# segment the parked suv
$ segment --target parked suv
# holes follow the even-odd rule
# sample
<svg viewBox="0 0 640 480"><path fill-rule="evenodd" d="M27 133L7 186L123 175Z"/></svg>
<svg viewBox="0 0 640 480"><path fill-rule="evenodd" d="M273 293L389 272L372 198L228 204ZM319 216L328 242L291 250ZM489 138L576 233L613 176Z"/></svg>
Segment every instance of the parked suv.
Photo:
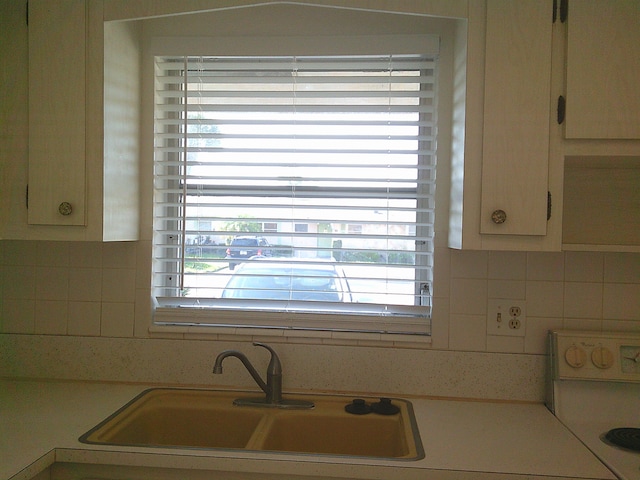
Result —
<svg viewBox="0 0 640 480"><path fill-rule="evenodd" d="M237 236L232 241L226 252L226 259L229 259L229 269L232 270L242 261L233 261L237 259L245 259L256 256L271 256L271 252L269 243L264 237L254 236Z"/></svg>

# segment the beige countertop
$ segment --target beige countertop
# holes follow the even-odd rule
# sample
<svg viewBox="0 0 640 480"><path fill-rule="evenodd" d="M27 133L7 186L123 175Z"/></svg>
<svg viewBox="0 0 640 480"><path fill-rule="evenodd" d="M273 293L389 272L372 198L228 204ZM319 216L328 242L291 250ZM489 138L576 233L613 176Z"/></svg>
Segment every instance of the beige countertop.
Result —
<svg viewBox="0 0 640 480"><path fill-rule="evenodd" d="M108 383L0 380L0 480L27 480L57 462L251 473L258 475L270 474L288 474L377 479L423 479L484 478L498 479L519 477L610 479L615 478L542 404L532 404L421 398L411 398L425 452L425 458L417 461L383 460L344 457L221 450L142 448L90 445L80 443L77 438L150 386Z"/></svg>

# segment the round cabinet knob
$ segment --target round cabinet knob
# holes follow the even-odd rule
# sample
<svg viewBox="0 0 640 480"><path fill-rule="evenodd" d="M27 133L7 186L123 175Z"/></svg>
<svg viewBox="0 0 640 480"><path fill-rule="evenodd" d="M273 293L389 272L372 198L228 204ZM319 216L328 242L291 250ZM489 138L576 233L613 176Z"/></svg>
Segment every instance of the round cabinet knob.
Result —
<svg viewBox="0 0 640 480"><path fill-rule="evenodd" d="M614 362L613 355L611 351L605 347L597 347L592 351L591 355L591 359L594 365L598 368L603 369L611 368Z"/></svg>
<svg viewBox="0 0 640 480"><path fill-rule="evenodd" d="M72 205L68 202L63 202L59 205L58 209L59 213L64 216L67 216L71 214L73 209L72 210Z"/></svg>
<svg viewBox="0 0 640 480"><path fill-rule="evenodd" d="M506 212L502 210L496 210L492 213L491 217L492 221L496 224L501 224L506 222L507 216Z"/></svg>
<svg viewBox="0 0 640 480"><path fill-rule="evenodd" d="M576 368L580 368L584 366L586 361L586 355L585 351L581 348L574 345L565 350L565 360L570 367Z"/></svg>

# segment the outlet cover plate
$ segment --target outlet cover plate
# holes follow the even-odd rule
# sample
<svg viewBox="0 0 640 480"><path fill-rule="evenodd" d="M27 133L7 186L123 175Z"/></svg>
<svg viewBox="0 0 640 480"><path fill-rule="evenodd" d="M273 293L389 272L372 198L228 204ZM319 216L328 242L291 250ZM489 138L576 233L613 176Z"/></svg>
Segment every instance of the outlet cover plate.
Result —
<svg viewBox="0 0 640 480"><path fill-rule="evenodd" d="M492 335L522 337L525 337L526 315L526 301L519 299L488 299L487 324L487 334ZM510 314L512 307L518 307L520 311L519 315L515 317Z"/></svg>

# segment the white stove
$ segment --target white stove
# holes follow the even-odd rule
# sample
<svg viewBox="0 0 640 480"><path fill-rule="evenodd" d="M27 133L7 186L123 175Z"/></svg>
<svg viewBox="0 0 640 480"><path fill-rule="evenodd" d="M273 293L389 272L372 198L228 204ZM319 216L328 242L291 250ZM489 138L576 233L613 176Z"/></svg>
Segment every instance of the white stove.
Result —
<svg viewBox="0 0 640 480"><path fill-rule="evenodd" d="M620 480L640 480L640 334L563 331L549 332L550 371L548 376L547 405L560 421L568 427ZM618 446L614 443L622 443L624 447Z"/></svg>

